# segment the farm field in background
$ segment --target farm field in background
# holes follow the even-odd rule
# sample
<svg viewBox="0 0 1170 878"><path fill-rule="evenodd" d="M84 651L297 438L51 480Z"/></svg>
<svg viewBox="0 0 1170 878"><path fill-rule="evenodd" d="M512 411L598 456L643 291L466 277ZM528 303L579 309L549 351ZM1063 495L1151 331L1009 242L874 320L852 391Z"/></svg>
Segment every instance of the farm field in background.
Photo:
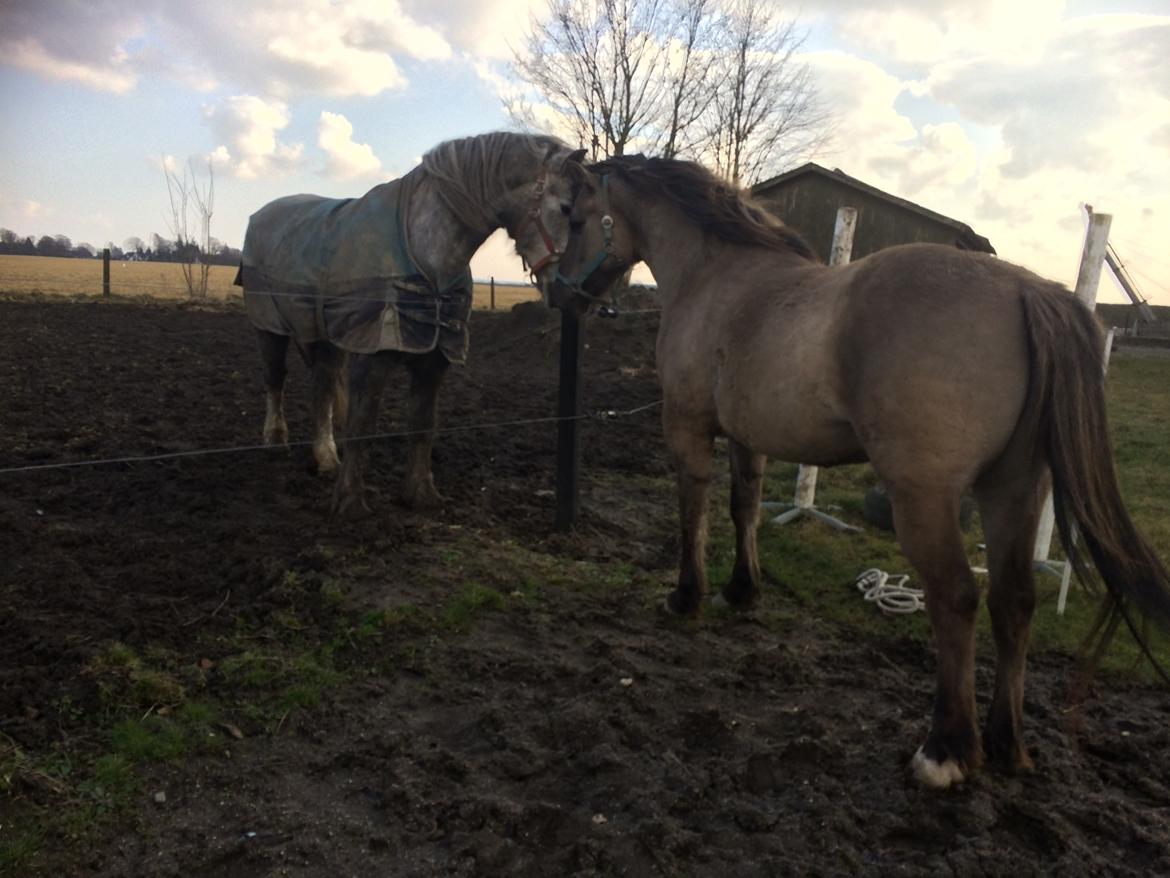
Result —
<svg viewBox="0 0 1170 878"><path fill-rule="evenodd" d="M0 291L8 293L37 293L46 295L97 296L102 295L102 261L98 259L80 259L56 257L0 255ZM179 263L110 260L111 296L132 298L145 297L172 300L189 299ZM241 289L232 284L237 267L212 265L209 277L209 298L228 301L241 299ZM539 292L527 282L506 282L496 281L496 310L507 310L517 303L539 299ZM479 309L489 309L491 300L489 283L476 281L473 305Z"/></svg>

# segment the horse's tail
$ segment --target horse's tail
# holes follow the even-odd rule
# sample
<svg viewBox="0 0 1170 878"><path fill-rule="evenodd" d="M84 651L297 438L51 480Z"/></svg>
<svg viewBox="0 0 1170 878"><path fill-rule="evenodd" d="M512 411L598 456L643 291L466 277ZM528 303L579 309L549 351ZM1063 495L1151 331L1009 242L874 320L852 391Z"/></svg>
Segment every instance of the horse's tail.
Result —
<svg viewBox="0 0 1170 878"><path fill-rule="evenodd" d="M1030 400L1036 400L1039 434L1052 475L1056 522L1070 561L1081 582L1091 582L1089 570L1071 527L1074 521L1112 601L1113 623L1101 633L1107 637L1121 615L1148 654L1148 647L1135 626L1129 607L1132 603L1147 619L1170 631L1170 574L1142 534L1138 531L1123 502L1115 468L1107 420L1103 361L1104 337L1094 315L1066 291L1038 285L1022 292L1031 359Z"/></svg>

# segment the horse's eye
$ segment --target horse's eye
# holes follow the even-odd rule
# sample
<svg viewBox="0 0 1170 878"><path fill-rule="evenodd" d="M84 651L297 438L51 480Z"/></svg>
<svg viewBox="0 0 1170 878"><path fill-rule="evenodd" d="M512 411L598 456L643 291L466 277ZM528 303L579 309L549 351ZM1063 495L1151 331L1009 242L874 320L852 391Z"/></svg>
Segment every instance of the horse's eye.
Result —
<svg viewBox="0 0 1170 878"><path fill-rule="evenodd" d="M572 204L561 204L561 211L563 215L568 216L570 215L572 208Z"/></svg>

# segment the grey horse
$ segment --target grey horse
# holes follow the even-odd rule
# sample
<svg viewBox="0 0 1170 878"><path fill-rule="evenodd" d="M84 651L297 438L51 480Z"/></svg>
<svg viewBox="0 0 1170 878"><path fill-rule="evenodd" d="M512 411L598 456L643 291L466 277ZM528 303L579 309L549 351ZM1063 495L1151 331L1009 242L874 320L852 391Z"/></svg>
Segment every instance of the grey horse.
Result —
<svg viewBox="0 0 1170 878"><path fill-rule="evenodd" d="M297 345L312 372L313 453L319 473L338 472L332 507L336 514L357 516L370 512L363 496L368 447L363 438L374 433L380 399L392 364L403 363L411 380L410 450L404 489L404 501L415 509L439 504L431 467L438 392L450 362L465 362L473 287L468 261L496 228L506 228L525 262L545 290L567 240L571 166L578 166L585 155L548 136L497 132L441 143L426 154L420 165L401 178L378 185L360 198L328 199L312 195L293 195L269 203L250 217L237 284L243 287L247 314L258 332L267 390L264 442L281 445L289 440L282 404L289 339ZM334 423L343 424L347 442L340 460L334 435Z"/></svg>

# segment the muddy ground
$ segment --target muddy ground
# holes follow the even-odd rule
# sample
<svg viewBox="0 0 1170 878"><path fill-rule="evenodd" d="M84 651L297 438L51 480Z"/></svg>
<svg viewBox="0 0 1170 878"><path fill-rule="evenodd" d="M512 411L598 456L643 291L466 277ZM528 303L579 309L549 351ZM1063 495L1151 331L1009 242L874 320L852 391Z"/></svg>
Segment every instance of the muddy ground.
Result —
<svg viewBox="0 0 1170 878"><path fill-rule="evenodd" d="M438 442L435 477L448 501L442 512L416 515L395 503L403 441L387 440L374 453L375 519L352 526L325 517L330 485L309 471L306 449L186 457L157 462L0 474L0 738L26 755L102 753L113 708L99 659L114 641L169 671L189 698L217 705L208 746L137 767L143 779L125 806L89 834L49 834L25 866L51 874L151 876L518 875L1077 875L1170 873L1170 694L1120 682L1100 686L1072 713L1065 695L1071 662L1058 656L1037 656L1031 665L1027 733L1039 770L1019 779L984 772L955 792L925 793L909 782L904 766L926 732L934 655L918 642L860 636L788 604L783 583L769 583L765 601L784 614L710 615L700 624L664 620L654 607L671 576L675 547L673 496L654 410L626 418L584 422L586 509L575 535L552 534L554 431L548 423L449 433ZM241 313L225 309L0 301L0 467L249 445L259 437L263 410L253 336ZM475 315L471 366L453 371L441 401L445 426L547 417L555 412L556 328L537 313ZM659 398L652 369L654 314L588 324L587 407L620 412ZM233 651L268 635L285 652L332 641L330 682L321 698L271 715L247 709L257 686L227 673ZM0 834L34 813L70 806L69 785L36 782L32 773L0 799ZM304 369L293 362L289 409L293 437L306 437ZM391 389L380 427L401 427L401 387ZM473 579L481 598L468 618L451 610ZM992 680L985 649L978 672L983 695ZM359 636L372 611L381 622L374 638Z"/></svg>

